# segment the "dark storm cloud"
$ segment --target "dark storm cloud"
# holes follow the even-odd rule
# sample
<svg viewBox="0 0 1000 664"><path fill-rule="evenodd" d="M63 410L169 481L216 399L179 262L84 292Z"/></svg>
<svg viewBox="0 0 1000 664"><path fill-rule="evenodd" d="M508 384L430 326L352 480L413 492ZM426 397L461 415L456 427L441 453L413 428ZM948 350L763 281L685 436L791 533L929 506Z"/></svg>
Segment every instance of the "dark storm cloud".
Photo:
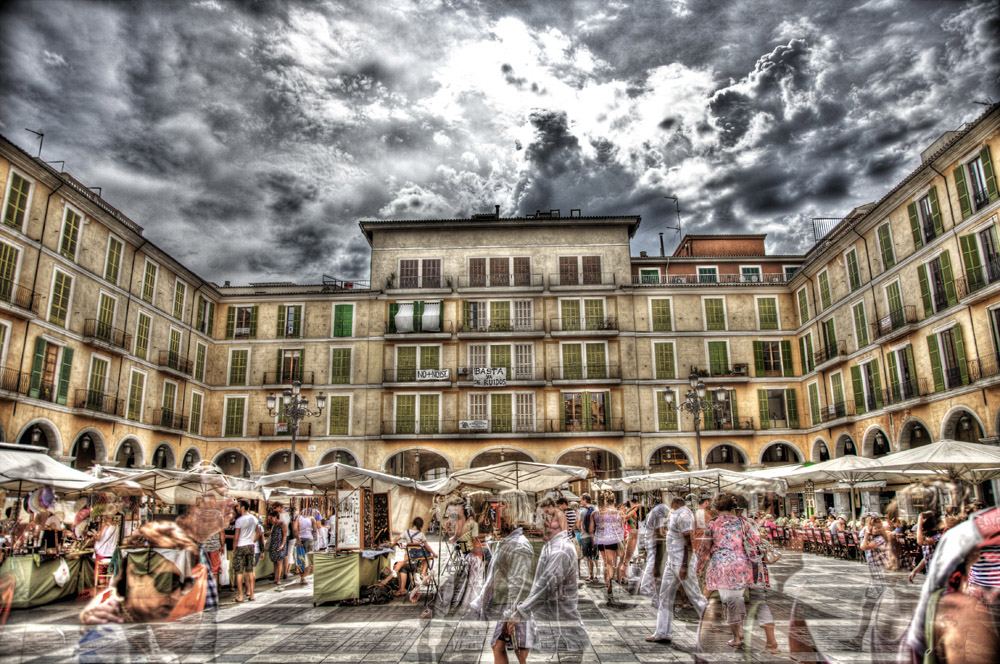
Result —
<svg viewBox="0 0 1000 664"><path fill-rule="evenodd" d="M67 159L67 169L145 227L147 235L207 279L240 282L293 279L316 282L324 275L367 278L368 248L355 226L358 218L459 217L501 205L504 214L531 214L537 209L582 208L586 214L642 214L644 221L632 249L658 251L657 232L677 222L671 195L679 197L685 231L699 232L767 231L771 251L807 250L811 216L839 216L890 188L918 163L920 151L945 130L957 128L982 110L971 101L999 97L1000 11L990 2L872 0L862 5L795 1L719 3L708 0L604 1L379 0L375 2L198 0L184 4L21 0L0 8L0 131L25 148L34 140L22 127L44 129L46 159Z"/></svg>

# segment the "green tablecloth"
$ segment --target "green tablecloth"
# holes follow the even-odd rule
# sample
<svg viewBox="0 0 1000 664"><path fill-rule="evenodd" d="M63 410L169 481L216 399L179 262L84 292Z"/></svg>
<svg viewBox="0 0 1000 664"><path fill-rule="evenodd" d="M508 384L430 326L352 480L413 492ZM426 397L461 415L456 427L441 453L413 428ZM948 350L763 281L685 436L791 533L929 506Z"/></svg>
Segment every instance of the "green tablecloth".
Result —
<svg viewBox="0 0 1000 664"><path fill-rule="evenodd" d="M60 563L60 558L45 560L36 566L32 556L14 556L6 559L0 569L0 575L13 574L15 581L13 601L11 607L16 609L36 607L54 602L69 597L76 597L80 590L94 585L94 561L90 555L74 559L65 559L70 572L69 580L61 587L56 584L54 575Z"/></svg>
<svg viewBox="0 0 1000 664"><path fill-rule="evenodd" d="M365 559L358 553L317 553L314 557L313 590L313 605L336 601L359 598L361 588L375 584L381 579L380 571L389 567L391 558L385 554L374 559Z"/></svg>

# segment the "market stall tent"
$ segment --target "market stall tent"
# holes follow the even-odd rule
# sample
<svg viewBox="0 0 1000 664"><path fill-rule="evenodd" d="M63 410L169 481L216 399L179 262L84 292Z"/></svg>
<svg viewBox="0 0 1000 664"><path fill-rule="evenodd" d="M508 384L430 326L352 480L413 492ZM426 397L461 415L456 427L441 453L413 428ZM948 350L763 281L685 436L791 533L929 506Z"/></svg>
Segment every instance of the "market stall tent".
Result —
<svg viewBox="0 0 1000 664"><path fill-rule="evenodd" d="M946 438L937 442L888 455L879 459L881 467L888 470L910 471L919 470L937 474L941 474L975 483L1000 478L1000 448L976 443L970 443Z"/></svg>
<svg viewBox="0 0 1000 664"><path fill-rule="evenodd" d="M626 477L611 481L611 488L615 490L627 488L637 491L665 490L684 494L701 491L748 493L775 493L783 497L787 492L787 483L784 479L755 476L749 473L719 469L709 469L696 471L659 473Z"/></svg>
<svg viewBox="0 0 1000 664"><path fill-rule="evenodd" d="M86 488L95 482L95 477L70 467L49 456L47 448L35 446L0 443L0 488L19 491L32 490L41 486L49 486L62 491Z"/></svg>
<svg viewBox="0 0 1000 664"><path fill-rule="evenodd" d="M463 486L494 490L518 489L527 493L537 493L554 489L571 480L586 479L589 473L587 469L581 467L514 460L488 466L461 470L454 472L446 478L417 482L424 490L439 494L451 493Z"/></svg>

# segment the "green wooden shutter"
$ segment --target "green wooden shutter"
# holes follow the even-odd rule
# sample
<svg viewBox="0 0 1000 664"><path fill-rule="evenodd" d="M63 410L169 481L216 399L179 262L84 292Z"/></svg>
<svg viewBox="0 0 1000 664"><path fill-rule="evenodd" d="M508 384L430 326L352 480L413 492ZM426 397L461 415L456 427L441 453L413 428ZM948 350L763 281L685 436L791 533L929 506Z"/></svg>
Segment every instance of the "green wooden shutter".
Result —
<svg viewBox="0 0 1000 664"><path fill-rule="evenodd" d="M607 378L608 374L605 347L604 343L586 343L585 356L586 379L602 379Z"/></svg>
<svg viewBox="0 0 1000 664"><path fill-rule="evenodd" d="M939 258L948 306L954 306L957 302L957 297L949 251L946 250L941 253Z"/></svg>
<svg viewBox="0 0 1000 664"><path fill-rule="evenodd" d="M783 340L780 342L781 356L782 354L783 375L786 377L790 377L794 376L793 361L791 350L791 342L788 340Z"/></svg>
<svg viewBox="0 0 1000 664"><path fill-rule="evenodd" d="M254 305L256 306L251 307L250 315L249 328L249 338L256 338L257 332L258 306Z"/></svg>
<svg viewBox="0 0 1000 664"><path fill-rule="evenodd" d="M562 344L562 363L563 375L563 380L583 379L583 361L581 344L575 343L573 344Z"/></svg>
<svg viewBox="0 0 1000 664"><path fill-rule="evenodd" d="M907 205L908 214L911 227L911 231L915 247L917 250L923 246L923 240L921 227L916 202L912 202Z"/></svg>
<svg viewBox="0 0 1000 664"><path fill-rule="evenodd" d="M395 433L400 434L415 433L416 405L416 395L410 394L408 395L397 395L395 406Z"/></svg>
<svg viewBox="0 0 1000 664"><path fill-rule="evenodd" d="M63 405L67 404L67 399L71 374L72 360L74 352L73 348L64 348L62 352L62 361L59 378L56 403Z"/></svg>
<svg viewBox="0 0 1000 664"><path fill-rule="evenodd" d="M422 318L425 306L425 301L413 301L413 332L422 332Z"/></svg>
<svg viewBox="0 0 1000 664"><path fill-rule="evenodd" d="M872 380L872 385L875 395L875 405L877 409L883 408L884 404L879 366L877 360L873 360L870 364L872 371L871 370Z"/></svg>
<svg viewBox="0 0 1000 664"><path fill-rule="evenodd" d="M860 366L856 365L851 367L852 382L854 395L856 414L863 414L867 411L865 397L863 380Z"/></svg>
<svg viewBox="0 0 1000 664"><path fill-rule="evenodd" d="M807 363L809 372L813 371L815 367L815 358L811 334L808 334L804 337L806 353L805 360Z"/></svg>
<svg viewBox="0 0 1000 664"><path fill-rule="evenodd" d="M304 322L303 307L300 305L292 307L294 314L294 319L291 333L294 338L300 338L302 335L302 327Z"/></svg>
<svg viewBox="0 0 1000 664"><path fill-rule="evenodd" d="M353 311L353 305L336 305L334 312L334 337L348 337L352 335ZM395 314L399 305L390 305L391 324L394 325ZM393 311L393 306L395 306L396 311Z"/></svg>
<svg viewBox="0 0 1000 664"><path fill-rule="evenodd" d="M785 391L786 401L786 405L788 424L789 428L798 428L799 424L797 402L797 392L793 389L788 389Z"/></svg>
<svg viewBox="0 0 1000 664"><path fill-rule="evenodd" d="M585 329L590 330L600 330L605 327L604 308L604 304L603 300L593 299L584 300Z"/></svg>
<svg viewBox="0 0 1000 664"><path fill-rule="evenodd" d="M666 431L668 428L670 410L665 398L666 391L658 391L656 394L658 429L660 431Z"/></svg>
<svg viewBox="0 0 1000 664"><path fill-rule="evenodd" d="M932 221L936 236L939 236L943 234L943 224L936 189L936 185L929 190L929 198L931 211Z"/></svg>
<svg viewBox="0 0 1000 664"><path fill-rule="evenodd" d="M400 382L413 381L416 379L417 358L417 347L411 346L403 346L397 348L397 357L396 380Z"/></svg>
<svg viewBox="0 0 1000 664"><path fill-rule="evenodd" d="M715 408L709 408L703 411L703 430L716 430ZM709 394L709 397L714 401L714 395Z"/></svg>
<svg viewBox="0 0 1000 664"><path fill-rule="evenodd" d="M200 331L204 330L203 329L204 317L204 296L199 295L197 300L196 313L196 323L195 327Z"/></svg>
<svg viewBox="0 0 1000 664"><path fill-rule="evenodd" d="M939 346L936 334L931 334L927 336L927 340L929 355L933 376L935 391L938 392L945 390L944 376L941 363Z"/></svg>
<svg viewBox="0 0 1000 664"><path fill-rule="evenodd" d="M561 322L561 331L581 330L580 304L580 300L562 300L560 304Z"/></svg>
<svg viewBox="0 0 1000 664"><path fill-rule="evenodd" d="M215 304L212 302L208 302L208 317L206 329L205 331L207 335L212 336L214 331L214 314Z"/></svg>
<svg viewBox="0 0 1000 664"><path fill-rule="evenodd" d="M967 277L969 292L973 292L981 288L985 285L984 275L982 269L982 264L975 235L965 235L959 237L964 267Z"/></svg>
<svg viewBox="0 0 1000 664"><path fill-rule="evenodd" d="M825 311L831 306L831 294L828 273L824 271L820 273L818 278L820 290L822 309Z"/></svg>
<svg viewBox="0 0 1000 664"><path fill-rule="evenodd" d="M283 367L283 361L284 353L283 349L279 348L277 350L276 377L275 383L282 383Z"/></svg>
<svg viewBox="0 0 1000 664"><path fill-rule="evenodd" d="M490 330L499 331L511 330L510 301L490 301L489 306Z"/></svg>
<svg viewBox="0 0 1000 664"><path fill-rule="evenodd" d="M922 301L924 310L925 317L929 317L934 314L933 303L930 291L928 274L926 265L919 265L917 269Z"/></svg>
<svg viewBox="0 0 1000 664"><path fill-rule="evenodd" d="M420 347L419 368L426 370L436 370L440 369L440 347L435 346ZM507 347L508 351L508 360L507 365L509 375L509 347Z"/></svg>
<svg viewBox="0 0 1000 664"><path fill-rule="evenodd" d="M983 171L986 182L987 191L989 198L989 202L994 202L998 197L998 188L994 168L993 169L989 145L982 147L980 153L980 157Z"/></svg>
<svg viewBox="0 0 1000 664"><path fill-rule="evenodd" d="M861 286L860 270L858 264L856 251L849 251L846 258L847 269L847 273L849 281L849 287L852 292Z"/></svg>
<svg viewBox="0 0 1000 664"><path fill-rule="evenodd" d="M891 267L895 264L894 248L892 244L889 224L884 224L878 228L878 237L883 265L883 269L887 269Z"/></svg>
<svg viewBox="0 0 1000 664"><path fill-rule="evenodd" d="M234 339L235 317L236 311L234 306L229 306L227 312L226 335L226 339Z"/></svg>
<svg viewBox="0 0 1000 664"><path fill-rule="evenodd" d="M35 344L35 350L31 374L30 373L29 391L28 396L34 398L38 398L40 394L41 382L45 356L47 343L41 336L37 336Z"/></svg>
<svg viewBox="0 0 1000 664"><path fill-rule="evenodd" d="M760 419L760 429L765 430L770 428L770 423L768 402L767 391L762 389L757 389Z"/></svg>
<svg viewBox="0 0 1000 664"><path fill-rule="evenodd" d="M435 394L422 394L419 399L420 417L420 433L427 434L438 433L439 427L439 397Z"/></svg>
<svg viewBox="0 0 1000 664"><path fill-rule="evenodd" d="M277 338L284 338L287 336L286 331L286 309L285 305L279 305L277 319L277 332L276 334Z"/></svg>
<svg viewBox="0 0 1000 664"><path fill-rule="evenodd" d="M671 331L671 301L667 299L653 299L651 303L652 317L652 331Z"/></svg>
<svg viewBox="0 0 1000 664"><path fill-rule="evenodd" d="M972 214L972 210L970 200L969 193L964 171L964 166L960 165L953 172L954 177L959 200L959 204L963 219L967 218Z"/></svg>
<svg viewBox="0 0 1000 664"><path fill-rule="evenodd" d="M671 379L675 378L674 362L674 350L673 343L665 342L658 342L654 344L655 356L655 375L656 379Z"/></svg>
<svg viewBox="0 0 1000 664"><path fill-rule="evenodd" d="M490 351L490 367L495 368L502 368L506 369L508 379L512 379L511 374L511 345L493 345L489 347Z"/></svg>
<svg viewBox="0 0 1000 664"><path fill-rule="evenodd" d="M491 395L491 432L496 433L509 433L513 431L512 422L512 395L508 393L495 393Z"/></svg>
<svg viewBox="0 0 1000 664"><path fill-rule="evenodd" d="M395 317L398 312L399 308L399 303L389 303L389 315L388 326L387 333L396 333Z"/></svg>
<svg viewBox="0 0 1000 664"><path fill-rule="evenodd" d="M958 324L951 329L956 351L956 358L961 379L963 385L969 384L969 380L968 365L966 359L966 355L964 347L964 341L962 329Z"/></svg>
<svg viewBox="0 0 1000 664"><path fill-rule="evenodd" d="M818 426L821 422L821 416L819 399L818 386L816 383L811 383L808 388L808 393L810 412L811 422L812 426Z"/></svg>
<svg viewBox="0 0 1000 664"><path fill-rule="evenodd" d="M797 295L800 321L800 325L804 325L809 318L808 313L808 298L806 289L804 288L799 290Z"/></svg>
<svg viewBox="0 0 1000 664"><path fill-rule="evenodd" d="M887 365L889 389L890 401L897 401L901 399L902 392L901 390L898 372L897 360L895 351L887 354Z"/></svg>
<svg viewBox="0 0 1000 664"><path fill-rule="evenodd" d="M753 348L755 367L755 373L756 377L762 377L764 374L763 343L760 341L753 341Z"/></svg>
<svg viewBox="0 0 1000 664"><path fill-rule="evenodd" d="M732 415L733 425L733 429L739 429L739 417L736 396L736 391L733 389L728 390L729 396Z"/></svg>
<svg viewBox="0 0 1000 664"><path fill-rule="evenodd" d="M854 320L856 329L858 349L863 348L869 344L868 331L863 302L860 302L853 307Z"/></svg>
<svg viewBox="0 0 1000 664"><path fill-rule="evenodd" d="M805 338L804 336L799 338L800 353L801 361L801 370L803 375L809 373L808 362L808 358L806 354Z"/></svg>
<svg viewBox="0 0 1000 664"><path fill-rule="evenodd" d="M709 371L712 376L724 375L729 372L728 351L728 347L727 342L723 341L708 341L709 367Z"/></svg>

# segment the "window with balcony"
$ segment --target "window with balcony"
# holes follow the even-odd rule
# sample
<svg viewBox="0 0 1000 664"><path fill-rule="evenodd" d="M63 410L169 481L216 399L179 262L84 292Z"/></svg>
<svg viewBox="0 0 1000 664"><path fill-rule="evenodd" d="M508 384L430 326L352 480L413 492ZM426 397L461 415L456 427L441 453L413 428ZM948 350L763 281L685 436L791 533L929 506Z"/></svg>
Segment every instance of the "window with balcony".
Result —
<svg viewBox="0 0 1000 664"><path fill-rule="evenodd" d="M699 283L718 283L718 268L715 266L705 266L697 268L698 280Z"/></svg>
<svg viewBox="0 0 1000 664"><path fill-rule="evenodd" d="M434 434L440 432L440 394L397 394L395 400L395 413L394 433L399 434Z"/></svg>
<svg viewBox="0 0 1000 664"><path fill-rule="evenodd" d="M418 332L438 332L442 330L441 319L442 301L413 301L411 302L394 302L389 304L389 327L388 332L392 334L400 334Z"/></svg>
<svg viewBox="0 0 1000 664"><path fill-rule="evenodd" d="M886 222L879 226L877 230L877 234L883 270L886 270L895 265L895 253L890 223Z"/></svg>
<svg viewBox="0 0 1000 664"><path fill-rule="evenodd" d="M228 385L233 386L242 386L247 384L248 368L249 349L231 349L229 355Z"/></svg>
<svg viewBox="0 0 1000 664"><path fill-rule="evenodd" d="M675 407L677 403L677 390L672 388L664 390L659 390L655 391L656 401L657 425L657 431L677 431L679 428L678 413ZM672 394L672 399L668 401L667 396L668 392Z"/></svg>
<svg viewBox="0 0 1000 664"><path fill-rule="evenodd" d="M605 342L598 342L594 343L561 343L562 380L604 379L609 377L607 361L607 346Z"/></svg>
<svg viewBox="0 0 1000 664"><path fill-rule="evenodd" d="M761 430L775 428L798 428L797 394L794 389L757 389L760 415L760 426Z"/></svg>
<svg viewBox="0 0 1000 664"><path fill-rule="evenodd" d="M583 392L562 392L560 396L562 404L560 411L561 425L561 431L579 432L584 431L607 431L611 429L610 406L610 392Z"/></svg>
<svg viewBox="0 0 1000 664"><path fill-rule="evenodd" d="M559 269L559 285L563 286L582 285L600 285L602 281L602 274L601 270L602 264L601 256L561 256L558 261Z"/></svg>
<svg viewBox="0 0 1000 664"><path fill-rule="evenodd" d="M797 300L800 325L804 325L810 319L808 301L808 296L806 287L804 286L797 291L796 296Z"/></svg>
<svg viewBox="0 0 1000 664"><path fill-rule="evenodd" d="M278 382L282 384L289 384L295 381L302 381L303 377L303 349L278 349L278 359L277 374Z"/></svg>
<svg viewBox="0 0 1000 664"><path fill-rule="evenodd" d="M821 411L818 382L812 382L807 387L809 402L811 422L812 426L816 426L820 425L822 420L821 415Z"/></svg>
<svg viewBox="0 0 1000 664"><path fill-rule="evenodd" d="M468 283L469 287L504 287L511 286L522 287L531 285L531 266L530 257L493 257L489 258L470 258L468 268L469 272Z"/></svg>
<svg viewBox="0 0 1000 664"><path fill-rule="evenodd" d="M833 401L830 407L833 416L840 417L846 415L846 407L842 375L839 371L830 375L831 397Z"/></svg>
<svg viewBox="0 0 1000 664"><path fill-rule="evenodd" d="M141 421L144 404L144 393L146 380L146 376L145 372L133 369L130 375L129 391L126 415L127 419L135 421Z"/></svg>
<svg viewBox="0 0 1000 664"><path fill-rule="evenodd" d="M588 330L601 330L609 328L609 321L605 316L605 301L600 298L593 299L560 299L560 331Z"/></svg>
<svg viewBox="0 0 1000 664"><path fill-rule="evenodd" d="M663 332L667 332L672 331L672 302L671 298L650 298L650 311L651 327L652 331Z"/></svg>
<svg viewBox="0 0 1000 664"><path fill-rule="evenodd" d="M189 416L189 433L200 436L201 432L203 405L203 393L196 391L192 391L191 396Z"/></svg>
<svg viewBox="0 0 1000 664"><path fill-rule="evenodd" d="M674 342L662 341L657 341L653 343L654 369L654 377L658 380L667 380L676 378L675 346Z"/></svg>
<svg viewBox="0 0 1000 664"><path fill-rule="evenodd" d="M969 383L969 377L962 329L958 324L943 331L929 335L927 339L928 348L935 387L935 391L942 391L946 389L953 389Z"/></svg>
<svg viewBox="0 0 1000 664"><path fill-rule="evenodd" d="M214 315L215 303L200 295L199 296L196 314L196 322L195 326L198 331L211 336L214 329Z"/></svg>
<svg viewBox="0 0 1000 664"><path fill-rule="evenodd" d="M773 297L758 297L755 298L757 309L758 325L758 329L763 330L778 330L780 326L777 298Z"/></svg>
<svg viewBox="0 0 1000 664"><path fill-rule="evenodd" d="M967 292L971 293L979 290L987 285L1000 281L1000 247L997 240L996 225L992 224L971 234L965 235L959 238L966 275Z"/></svg>
<svg viewBox="0 0 1000 664"><path fill-rule="evenodd" d="M660 268L640 268L639 273L640 283L645 284L659 284L661 280Z"/></svg>
<svg viewBox="0 0 1000 664"><path fill-rule="evenodd" d="M134 355L141 359L147 359L149 341L152 321L151 316L141 311L137 315Z"/></svg>
<svg viewBox="0 0 1000 664"><path fill-rule="evenodd" d="M920 396L917 381L916 367L911 344L907 343L906 347L888 352L886 356L889 379L889 399L893 404Z"/></svg>
<svg viewBox="0 0 1000 664"><path fill-rule="evenodd" d="M771 377L794 376L791 352L791 340L761 340L753 342L755 365L755 376L760 377Z"/></svg>
<svg viewBox="0 0 1000 664"><path fill-rule="evenodd" d="M161 405L161 415L160 424L165 427L174 428L174 419L176 400L177 384L168 380L164 380L163 387Z"/></svg>
<svg viewBox="0 0 1000 664"><path fill-rule="evenodd" d="M34 356L30 378L28 396L65 405L67 400L74 350L47 341L39 335L35 342Z"/></svg>
<svg viewBox="0 0 1000 664"><path fill-rule="evenodd" d="M352 360L352 348L348 347L335 347L331 349L331 361L330 384L351 384Z"/></svg>
<svg viewBox="0 0 1000 664"><path fill-rule="evenodd" d="M105 411L105 395L107 388L107 381L110 363L107 359L96 355L92 355L88 383L88 387L85 404L88 409L101 411Z"/></svg>
<svg viewBox="0 0 1000 664"><path fill-rule="evenodd" d="M31 181L12 170L5 198L3 224L22 231L27 208L29 195L31 188Z"/></svg>
<svg viewBox="0 0 1000 664"><path fill-rule="evenodd" d="M469 419L476 420L488 420L491 433L514 433L531 432L535 430L535 416L534 393L496 393L490 394L479 392L469 394Z"/></svg>
<svg viewBox="0 0 1000 664"><path fill-rule="evenodd" d="M935 238L943 234L943 224L940 211L936 187L931 187L928 193L918 200L909 203L907 207L913 241L916 249L918 249Z"/></svg>
<svg viewBox="0 0 1000 664"><path fill-rule="evenodd" d="M56 269L54 273L48 320L52 323L62 327L66 327L73 282L72 277Z"/></svg>
<svg viewBox="0 0 1000 664"><path fill-rule="evenodd" d="M147 259L145 263L141 299L150 304L154 303L155 292L158 275L158 266Z"/></svg>
<svg viewBox="0 0 1000 664"><path fill-rule="evenodd" d="M95 329L95 336L100 339L108 343L112 343L112 332L117 301L115 297L100 291L99 296L97 318L97 323Z"/></svg>
<svg viewBox="0 0 1000 664"><path fill-rule="evenodd" d="M925 316L930 316L958 303L949 251L946 250L940 253L937 257L925 264L918 267L918 276Z"/></svg>
<svg viewBox="0 0 1000 664"><path fill-rule="evenodd" d="M14 295L14 286L17 275L20 253L18 248L5 242L0 241L0 300L7 302L11 302Z"/></svg>
<svg viewBox="0 0 1000 664"><path fill-rule="evenodd" d="M185 299L186 295L186 284L178 279L175 282L175 286L173 302L173 316L179 320L183 319Z"/></svg>
<svg viewBox="0 0 1000 664"><path fill-rule="evenodd" d="M822 322L821 328L823 339L823 361L829 360L839 355L839 350L837 344L837 337L835 319L831 317Z"/></svg>
<svg viewBox="0 0 1000 664"><path fill-rule="evenodd" d="M727 328L725 298L702 298L704 314L705 329L709 331L725 331Z"/></svg>
<svg viewBox="0 0 1000 664"><path fill-rule="evenodd" d="M845 253L845 270L848 280L849 286L851 293L861 287L861 278L860 271L856 249L852 248Z"/></svg>
<svg viewBox="0 0 1000 664"><path fill-rule="evenodd" d="M228 396L225 399L225 413L223 427L223 436L228 437L243 437L245 433L246 405L246 397Z"/></svg>
<svg viewBox="0 0 1000 664"><path fill-rule="evenodd" d="M725 376L731 374L732 370L729 364L729 343L725 340L706 341L706 349L708 361L708 370L710 376Z"/></svg>
<svg viewBox="0 0 1000 664"><path fill-rule="evenodd" d="M350 435L350 426L351 422L350 411L350 405L351 399L349 395L331 395L327 397L328 425L328 435L338 435L345 436Z"/></svg>
<svg viewBox="0 0 1000 664"><path fill-rule="evenodd" d="M855 338L857 342L857 346L859 350L865 347L869 344L869 338L866 314L865 311L864 300L855 303L852 307L853 317L855 332Z"/></svg>
<svg viewBox="0 0 1000 664"><path fill-rule="evenodd" d="M120 267L123 248L123 243L114 236L110 234L107 248L104 275L104 279L113 284L117 285L120 273Z"/></svg>
<svg viewBox="0 0 1000 664"><path fill-rule="evenodd" d="M470 344L468 348L469 369L482 368L505 368L507 380L535 380L534 369L534 344Z"/></svg>
<svg viewBox="0 0 1000 664"><path fill-rule="evenodd" d="M984 208L998 198L998 189L989 147L985 145L980 151L978 156L966 163L957 167L953 172L963 219Z"/></svg>
<svg viewBox="0 0 1000 664"><path fill-rule="evenodd" d="M70 260L75 261L79 242L79 237L82 221L82 215L70 208L66 206L61 232L59 250L60 254Z"/></svg>
<svg viewBox="0 0 1000 664"><path fill-rule="evenodd" d="M353 337L354 304L335 304L333 311L333 337ZM285 316L285 325L286 335L290 333L297 337L301 336L302 309L300 305L295 307L286 307ZM291 320L293 325L288 325Z"/></svg>
<svg viewBox="0 0 1000 664"><path fill-rule="evenodd" d="M427 346L396 346L396 382L409 382L417 380L417 370L440 370L441 345L429 345Z"/></svg>
<svg viewBox="0 0 1000 664"><path fill-rule="evenodd" d="M703 430L710 431L740 429L744 426L739 420L735 391L727 388L723 400L719 401L713 392L709 395L716 406L720 407L719 411L711 409L704 411L703 420Z"/></svg>
<svg viewBox="0 0 1000 664"><path fill-rule="evenodd" d="M277 338L302 338L302 305L279 305L277 323ZM351 331L353 315L353 305L334 305L334 314L333 337L340 337L351 336Z"/></svg>
<svg viewBox="0 0 1000 664"><path fill-rule="evenodd" d="M887 320L883 318L880 322L880 329L883 333L904 325L907 322L903 307L903 303L899 281L898 279L885 286L885 291L888 313Z"/></svg>
<svg viewBox="0 0 1000 664"><path fill-rule="evenodd" d="M258 307L249 305L228 306L227 319L227 339L252 339L257 337L257 329Z"/></svg>
<svg viewBox="0 0 1000 664"><path fill-rule="evenodd" d="M168 344L167 366L179 370L181 367L181 357L180 352L182 340L182 332L175 328L170 328Z"/></svg>
<svg viewBox="0 0 1000 664"><path fill-rule="evenodd" d="M802 367L802 371L803 375L807 374L813 371L815 367L814 345L811 332L807 332L806 334L799 338L800 352Z"/></svg>
<svg viewBox="0 0 1000 664"><path fill-rule="evenodd" d="M759 283L761 280L761 266L740 266L740 281L746 283Z"/></svg>
<svg viewBox="0 0 1000 664"><path fill-rule="evenodd" d="M193 377L195 380L204 381L205 377L205 371L207 351L207 346L200 342L196 342L195 351L195 355L194 372Z"/></svg>
<svg viewBox="0 0 1000 664"><path fill-rule="evenodd" d="M860 414L882 408L884 403L878 362L873 360L861 365L851 366L851 373L855 404L855 413Z"/></svg>
<svg viewBox="0 0 1000 664"><path fill-rule="evenodd" d="M442 280L441 259L404 259L399 261L399 288L407 289L418 288L442 288Z"/></svg>
<svg viewBox="0 0 1000 664"><path fill-rule="evenodd" d="M818 278L819 287L820 291L821 311L826 311L831 305L832 301L828 270L825 269L819 273Z"/></svg>

